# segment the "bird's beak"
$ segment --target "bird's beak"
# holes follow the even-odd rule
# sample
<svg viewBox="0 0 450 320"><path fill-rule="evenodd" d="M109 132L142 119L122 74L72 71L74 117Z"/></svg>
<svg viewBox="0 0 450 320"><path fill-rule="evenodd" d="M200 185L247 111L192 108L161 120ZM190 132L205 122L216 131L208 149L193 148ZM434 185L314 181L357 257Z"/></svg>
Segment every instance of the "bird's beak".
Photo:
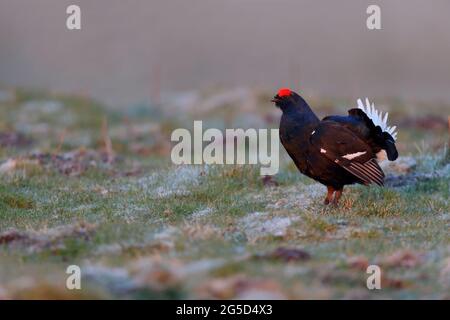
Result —
<svg viewBox="0 0 450 320"><path fill-rule="evenodd" d="M276 103L280 101L281 100L279 96L277 94L272 100L271 98L271 102Z"/></svg>

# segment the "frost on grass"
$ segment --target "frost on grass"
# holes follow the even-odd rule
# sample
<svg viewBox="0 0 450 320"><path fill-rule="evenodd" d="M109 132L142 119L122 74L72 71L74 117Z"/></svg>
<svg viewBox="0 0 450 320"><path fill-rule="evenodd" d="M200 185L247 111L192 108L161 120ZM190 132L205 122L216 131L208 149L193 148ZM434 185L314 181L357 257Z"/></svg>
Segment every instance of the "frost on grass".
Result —
<svg viewBox="0 0 450 320"><path fill-rule="evenodd" d="M165 198L177 195L189 195L191 188L199 185L201 176L205 174L206 167L185 165L187 166L178 166L171 170L160 172L138 179L120 187L121 191L137 191L144 192L146 195L157 198Z"/></svg>
<svg viewBox="0 0 450 320"><path fill-rule="evenodd" d="M183 225L182 230L185 235L190 239L205 240L215 238L222 238L222 230L215 226L216 225L194 222L196 223L187 223Z"/></svg>
<svg viewBox="0 0 450 320"><path fill-rule="evenodd" d="M251 200L254 201L266 203L266 209L269 211L274 211L286 209L290 209L298 213L313 206L317 199L324 195L324 187L318 184L304 185L300 183L296 185L287 187L279 187L267 188L262 192L250 195ZM273 216L268 212L254 212L240 219L240 225L249 240L253 241L263 237L270 236L282 237L287 234L288 228L294 223L299 220L299 216Z"/></svg>
<svg viewBox="0 0 450 320"><path fill-rule="evenodd" d="M239 224L243 229L243 231L247 237L248 240L253 241L268 236L272 236L281 237L287 234L288 227L290 227L293 223L299 219L298 217L272 217L266 212L255 212L251 213L240 219Z"/></svg>
<svg viewBox="0 0 450 320"><path fill-rule="evenodd" d="M408 173L412 171L416 168L417 164L417 161L412 157L398 157L396 161L382 161L381 164L382 170L386 172L384 173L393 174L404 174Z"/></svg>
<svg viewBox="0 0 450 320"><path fill-rule="evenodd" d="M177 239L182 234L181 230L175 227L170 226L162 229L162 230L155 233L150 233L145 236L143 240L137 241L133 240L116 243L100 245L95 251L96 254L105 255L117 255L129 251L133 251L158 253L167 252L174 248Z"/></svg>
<svg viewBox="0 0 450 320"><path fill-rule="evenodd" d="M194 222L192 223L187 221L179 227L172 226L168 226L156 231L149 232L139 241L124 241L118 244L108 244L100 245L95 252L102 255L109 254L118 254L129 251L150 253L154 254L158 254L170 252L175 248L177 243L181 241L185 242L192 240L206 240L221 237L222 231L214 225Z"/></svg>
<svg viewBox="0 0 450 320"><path fill-rule="evenodd" d="M401 187L407 185L413 185L420 181L426 181L437 178L446 178L450 177L450 164L444 162L445 155L425 155L416 158L408 157L400 157L394 162L384 161L381 166L386 173L385 185L389 187Z"/></svg>
<svg viewBox="0 0 450 320"><path fill-rule="evenodd" d="M129 251L151 253L161 253L171 251L175 246L176 241L182 234L182 230L172 226L168 226L156 232L150 232L143 237L143 239L138 241L134 240L129 240L118 243L103 244L97 247L94 253L101 255L117 255Z"/></svg>
<svg viewBox="0 0 450 320"><path fill-rule="evenodd" d="M96 283L106 288L111 292L115 294L123 294L137 287L137 283L130 277L129 271L124 268L113 268L100 265L87 265L82 268L83 272L83 278L89 283Z"/></svg>
<svg viewBox="0 0 450 320"><path fill-rule="evenodd" d="M75 212L88 212L93 210L98 207L97 206L96 204L81 204L81 205L71 208L70 211Z"/></svg>
<svg viewBox="0 0 450 320"><path fill-rule="evenodd" d="M207 207L208 208L201 209L196 211L192 213L191 218L196 219L203 218L208 216L214 212L215 211L211 208Z"/></svg>
<svg viewBox="0 0 450 320"><path fill-rule="evenodd" d="M299 184L292 186L266 189L266 192L262 194L254 195L254 199L268 202L266 208L270 210L289 209L296 209L305 210L312 206L317 199L325 195L325 188L319 184L315 183L308 185Z"/></svg>
<svg viewBox="0 0 450 320"><path fill-rule="evenodd" d="M140 289L149 289L155 292L163 292L172 288L181 288L184 282L195 277L203 277L204 274L221 267L227 262L223 259L202 259L190 262L186 262L176 259L162 259L159 255L155 255L136 259L128 263L123 267L112 267L105 265L97 264L93 265L89 264L82 267L83 273L83 277L91 284L93 283L107 289L111 294L118 295L126 295Z"/></svg>
<svg viewBox="0 0 450 320"><path fill-rule="evenodd" d="M127 202L122 202L118 203L113 204L114 211L113 212L114 216L120 217L122 219L128 223L130 223L134 222L137 217L150 213L149 208L144 206L137 205L133 203ZM152 217L151 221L156 222L158 218L152 216Z"/></svg>
<svg viewBox="0 0 450 320"><path fill-rule="evenodd" d="M149 234L146 238L147 241L154 244L157 244L164 247L169 248L173 248L175 244L175 240L181 233L181 231L177 228L172 226L168 226L161 230L161 231L154 234Z"/></svg>
<svg viewBox="0 0 450 320"><path fill-rule="evenodd" d="M129 268L132 275L142 282L147 282L144 280L152 280L151 282L158 279L158 273L164 270L164 272L170 274L167 279L179 280L188 278L188 277L209 272L214 269L222 267L226 262L226 260L218 258L214 259L202 259L194 261L183 261L176 259L168 259L164 260L157 256L141 258L131 263ZM163 278L158 280L164 280Z"/></svg>
<svg viewBox="0 0 450 320"><path fill-rule="evenodd" d="M56 120L58 124L65 126L69 126L75 124L78 119L77 114L70 109L65 108L64 104L59 101L55 100L36 100L32 101L29 101L22 104L22 112L19 114L18 119L17 126L21 126L23 124L28 124L31 122L37 122L44 116L52 116Z"/></svg>

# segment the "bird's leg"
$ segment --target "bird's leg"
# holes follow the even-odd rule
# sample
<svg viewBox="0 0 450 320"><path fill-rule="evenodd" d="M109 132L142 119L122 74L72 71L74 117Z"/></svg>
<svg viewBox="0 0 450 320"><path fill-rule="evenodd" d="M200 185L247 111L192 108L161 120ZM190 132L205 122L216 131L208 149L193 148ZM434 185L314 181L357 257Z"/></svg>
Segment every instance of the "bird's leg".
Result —
<svg viewBox="0 0 450 320"><path fill-rule="evenodd" d="M333 201L333 205L337 206L340 199L342 195L343 191L343 187L340 189L336 190L335 195Z"/></svg>
<svg viewBox="0 0 450 320"><path fill-rule="evenodd" d="M327 205L331 202L333 197L333 192L334 194L335 190L333 187L329 186L327 186L327 195L324 201L324 204Z"/></svg>

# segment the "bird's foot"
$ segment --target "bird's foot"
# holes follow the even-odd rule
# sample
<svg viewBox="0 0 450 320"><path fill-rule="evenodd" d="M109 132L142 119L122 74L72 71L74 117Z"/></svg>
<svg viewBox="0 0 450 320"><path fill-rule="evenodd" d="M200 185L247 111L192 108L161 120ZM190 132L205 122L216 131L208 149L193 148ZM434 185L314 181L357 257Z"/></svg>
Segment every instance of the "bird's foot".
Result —
<svg viewBox="0 0 450 320"><path fill-rule="evenodd" d="M334 198L333 201L331 203L332 206L336 208L339 206L339 201L336 201Z"/></svg>
<svg viewBox="0 0 450 320"><path fill-rule="evenodd" d="M334 207L338 207L339 201L342 195L343 191L343 189L339 189L341 190L336 190L332 203L332 204Z"/></svg>
<svg viewBox="0 0 450 320"><path fill-rule="evenodd" d="M333 195L335 191L333 187L327 186L327 195L324 201L324 205L326 205L330 204L333 200Z"/></svg>

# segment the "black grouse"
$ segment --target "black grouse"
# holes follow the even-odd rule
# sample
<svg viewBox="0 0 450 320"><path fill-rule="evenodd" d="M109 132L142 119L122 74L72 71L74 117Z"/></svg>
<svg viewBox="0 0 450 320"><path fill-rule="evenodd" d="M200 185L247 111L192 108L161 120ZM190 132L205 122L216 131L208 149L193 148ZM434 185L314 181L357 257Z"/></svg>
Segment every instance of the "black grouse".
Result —
<svg viewBox="0 0 450 320"><path fill-rule="evenodd" d="M290 90L285 88L279 90L278 94L272 100L283 112L280 123L279 133L281 142L300 172L326 186L328 191L324 203L337 205L342 194L344 185L357 183L366 185L373 184L383 187L384 174L377 161L386 156L392 162L399 156L395 144L396 134L395 127L387 127L387 112L385 116L366 100L366 106L358 99L358 108L349 109L348 116L328 116L320 120L301 96Z"/></svg>

